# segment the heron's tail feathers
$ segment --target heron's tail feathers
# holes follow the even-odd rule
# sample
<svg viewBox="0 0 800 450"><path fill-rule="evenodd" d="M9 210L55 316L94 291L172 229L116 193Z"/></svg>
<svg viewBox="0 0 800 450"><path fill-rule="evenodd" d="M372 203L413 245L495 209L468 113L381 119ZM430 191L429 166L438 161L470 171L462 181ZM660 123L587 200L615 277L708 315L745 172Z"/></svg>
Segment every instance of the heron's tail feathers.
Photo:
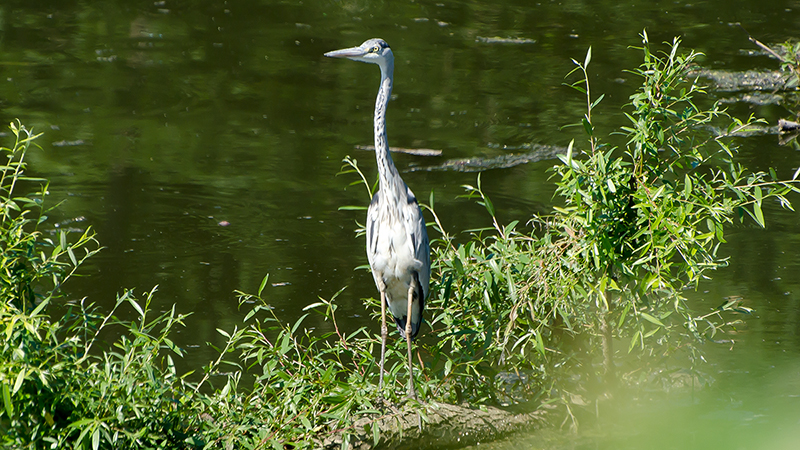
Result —
<svg viewBox="0 0 800 450"><path fill-rule="evenodd" d="M406 317L401 318L393 317L397 326L398 331L399 331L402 338L405 339L406 335L405 333L406 323ZM421 327L421 323L424 319L420 318L420 322L411 322L411 337L413 341L418 334Z"/></svg>

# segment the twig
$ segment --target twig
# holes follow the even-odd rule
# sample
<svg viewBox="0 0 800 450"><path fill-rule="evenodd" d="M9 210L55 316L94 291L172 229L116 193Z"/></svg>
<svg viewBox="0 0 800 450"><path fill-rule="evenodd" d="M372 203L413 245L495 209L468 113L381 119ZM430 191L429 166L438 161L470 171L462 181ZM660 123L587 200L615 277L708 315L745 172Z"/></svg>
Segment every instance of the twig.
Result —
<svg viewBox="0 0 800 450"><path fill-rule="evenodd" d="M767 52L776 58L782 61L785 59L782 57L777 53L769 47L759 41L751 36L748 36L748 39Z"/></svg>

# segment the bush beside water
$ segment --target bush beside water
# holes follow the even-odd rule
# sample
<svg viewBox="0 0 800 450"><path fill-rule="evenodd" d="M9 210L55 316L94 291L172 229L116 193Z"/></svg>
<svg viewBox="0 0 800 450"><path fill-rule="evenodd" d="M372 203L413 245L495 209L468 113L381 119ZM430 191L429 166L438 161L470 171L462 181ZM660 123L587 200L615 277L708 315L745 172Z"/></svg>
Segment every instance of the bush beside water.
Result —
<svg viewBox="0 0 800 450"><path fill-rule="evenodd" d="M624 351L638 355L640 368L677 360L695 370L699 354L696 345L731 326L727 311L748 311L732 301L698 314L690 309L680 293L726 262L717 256L727 223L750 218L763 227L762 204L771 198L790 209L786 194L797 190L794 180L780 181L774 173L750 172L735 161L734 135L756 122L733 119L716 105L701 109L696 102L705 92L687 74L697 53L680 54L677 39L662 53L651 53L646 33L642 35L644 64L631 72L642 78L642 87L630 97L624 149L608 146L596 134L591 112L603 97L592 97L587 74L591 51L575 66L580 79L570 85L586 97L587 111L579 126L588 137L585 150L572 143L552 172L561 204L549 217L535 217L527 225L498 223L492 201L483 193L480 177L465 193L486 208L491 226L469 232L466 242L446 234L435 211L433 193L426 206L441 237L434 244L434 267L428 316L434 343L421 345L425 367L414 373L423 399L455 403L509 405L525 410L556 400L570 418L588 380L604 378L609 384L638 381L614 361L613 340L629 342ZM267 277L256 295L239 293L243 307L249 311L241 327L218 331L227 339L217 358L197 373L178 373L173 359L184 354L169 337L187 316L174 308L160 315L150 308L155 289L139 297L129 290L119 296L113 311L105 312L86 302L64 302L59 289L99 247L90 228L78 237L47 229L47 180L25 177L25 156L38 137L19 123L10 125L16 139L12 148L1 148L7 158L0 181L3 208L0 322L0 443L13 448L308 448L334 432L345 432L357 418L381 416L387 405L405 402L405 367L401 342L389 347L387 387L378 393L375 354L380 341L365 328L346 333L336 326L336 295L307 306L306 315L290 326L280 321L262 296ZM302 326L307 314L322 314L335 331L319 336ZM139 318L130 322L115 318L118 308L134 308ZM111 345L101 340L111 329L118 337ZM355 161L347 160L347 171L359 171ZM373 298L366 306L379 311ZM602 353L602 365L591 357ZM425 405L416 405L424 419ZM381 430L372 428L376 442Z"/></svg>

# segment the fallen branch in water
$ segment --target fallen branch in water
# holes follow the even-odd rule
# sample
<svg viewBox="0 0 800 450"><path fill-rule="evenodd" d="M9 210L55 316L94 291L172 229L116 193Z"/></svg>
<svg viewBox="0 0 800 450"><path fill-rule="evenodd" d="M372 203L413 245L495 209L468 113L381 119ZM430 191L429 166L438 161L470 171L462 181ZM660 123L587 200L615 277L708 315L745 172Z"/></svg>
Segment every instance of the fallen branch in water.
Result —
<svg viewBox="0 0 800 450"><path fill-rule="evenodd" d="M431 149L421 148L417 149L396 147L390 147L389 150L395 153L404 153L413 155L418 156L442 156L442 150ZM361 150L366 150L374 152L374 146L372 145L365 146L361 145L356 145L355 148Z"/></svg>
<svg viewBox="0 0 800 450"><path fill-rule="evenodd" d="M780 118L778 123L779 133L797 132L800 128L800 123L786 120Z"/></svg>

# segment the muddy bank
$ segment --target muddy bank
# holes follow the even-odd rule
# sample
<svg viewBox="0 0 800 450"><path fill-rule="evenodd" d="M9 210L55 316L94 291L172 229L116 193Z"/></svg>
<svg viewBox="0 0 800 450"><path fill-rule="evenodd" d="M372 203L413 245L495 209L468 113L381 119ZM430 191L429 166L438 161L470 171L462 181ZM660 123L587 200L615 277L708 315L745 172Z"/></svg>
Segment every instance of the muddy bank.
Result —
<svg viewBox="0 0 800 450"><path fill-rule="evenodd" d="M349 432L349 445L343 446L343 433L338 433L318 444L327 450L349 449L362 450L377 448L388 450L406 448L448 448L465 446L493 440L512 433L537 428L545 424L545 410L517 414L493 407L478 409L432 402L420 407L407 406L394 412L381 416L366 417L358 420Z"/></svg>

